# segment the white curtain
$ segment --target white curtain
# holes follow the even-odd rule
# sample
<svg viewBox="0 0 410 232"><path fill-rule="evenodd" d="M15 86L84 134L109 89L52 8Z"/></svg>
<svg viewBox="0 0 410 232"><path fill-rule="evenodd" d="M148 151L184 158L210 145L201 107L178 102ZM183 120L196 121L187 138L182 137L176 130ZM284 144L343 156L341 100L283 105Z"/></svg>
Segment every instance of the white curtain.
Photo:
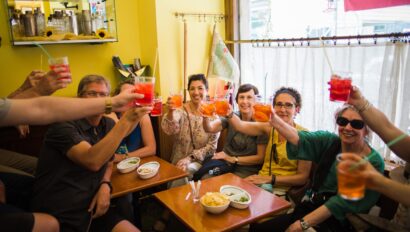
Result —
<svg viewBox="0 0 410 232"><path fill-rule="evenodd" d="M254 83L262 93L266 92L268 96L273 94L275 90L282 86L294 87L302 94L302 106L301 113L296 118L296 122L311 130L327 130L335 132L335 124L333 113L342 103L333 102L329 101L328 82L330 78L330 69L321 46L283 46L277 47L257 46L250 44L241 44L241 83ZM387 115L387 117L403 130L407 132L410 125L410 60L409 55L410 51L409 44L400 43L386 43L382 45L349 45L337 46L327 45L326 50L333 69L337 71L346 71L352 73L352 83L358 86L367 99ZM372 146L377 149L383 147L383 142L373 133ZM387 160L399 161L395 155L389 153L387 149L382 149L382 153Z"/></svg>

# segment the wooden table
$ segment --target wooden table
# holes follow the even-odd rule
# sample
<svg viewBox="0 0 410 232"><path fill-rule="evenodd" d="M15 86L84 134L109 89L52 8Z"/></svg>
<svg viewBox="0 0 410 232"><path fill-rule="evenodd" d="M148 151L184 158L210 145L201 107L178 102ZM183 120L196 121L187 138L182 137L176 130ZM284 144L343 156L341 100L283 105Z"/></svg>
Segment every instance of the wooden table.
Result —
<svg viewBox="0 0 410 232"><path fill-rule="evenodd" d="M208 213L203 209L200 202L193 203L192 196L187 200L185 200L187 193L191 191L189 184L159 192L153 195L176 215L184 224L194 231L226 231L235 229L270 215L283 211L291 206L290 203L254 185L231 173L228 173L223 175L204 180L200 190L200 197L207 192L218 192L221 185L232 185L237 186L249 192L252 198L252 202L247 209L237 209L230 207L225 211L216 215Z"/></svg>
<svg viewBox="0 0 410 232"><path fill-rule="evenodd" d="M111 178L113 189L112 196L113 198L125 195L128 193L135 192L148 188L162 184L174 180L188 176L186 175L188 174L170 163L156 156L150 156L141 159L140 165L151 161L155 161L159 162L160 166L158 173L153 177L149 179L143 179L139 178L136 170L132 171L133 172L123 174L118 171L115 164L114 166Z"/></svg>

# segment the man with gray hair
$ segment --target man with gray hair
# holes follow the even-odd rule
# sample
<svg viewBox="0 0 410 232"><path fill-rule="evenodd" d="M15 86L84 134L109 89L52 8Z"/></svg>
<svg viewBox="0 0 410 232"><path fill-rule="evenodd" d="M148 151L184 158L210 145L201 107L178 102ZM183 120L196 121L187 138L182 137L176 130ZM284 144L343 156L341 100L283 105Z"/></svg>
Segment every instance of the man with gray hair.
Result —
<svg viewBox="0 0 410 232"><path fill-rule="evenodd" d="M56 217L60 224L61 231L140 231L110 206L110 194L112 190L110 181L112 170L112 159L114 152L124 137L128 135L135 127L143 115L149 112L153 107L142 107L129 109L116 125L112 119L100 114L77 120L54 124L49 127L39 158L37 173L33 190L32 210L48 213ZM104 77L97 75L88 75L81 80L77 92L78 97L83 98L108 97L110 92L110 85Z"/></svg>

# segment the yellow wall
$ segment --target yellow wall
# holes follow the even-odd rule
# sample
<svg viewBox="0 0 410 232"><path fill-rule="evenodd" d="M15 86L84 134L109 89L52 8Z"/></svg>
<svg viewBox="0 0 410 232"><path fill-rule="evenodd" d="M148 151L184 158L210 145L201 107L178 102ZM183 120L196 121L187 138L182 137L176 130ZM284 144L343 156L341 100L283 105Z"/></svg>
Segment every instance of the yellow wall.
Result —
<svg viewBox="0 0 410 232"><path fill-rule="evenodd" d="M175 12L194 13L224 13L224 0L203 0L199 1L195 0L157 0L156 16L159 51L160 68L159 72L161 77L161 95L167 96L170 90L182 90L183 77L184 35L184 28L182 20L174 16ZM202 18L200 23L199 18L186 17L187 27L187 48L188 52L187 57L187 75L198 73L206 73L209 60L209 53L211 42L213 24L212 20L208 18L206 23ZM217 30L224 38L224 23L217 23Z"/></svg>
<svg viewBox="0 0 410 232"><path fill-rule="evenodd" d="M55 93L60 96L74 96L79 81L82 76L92 73L100 74L106 77L115 85L119 76L114 69L111 61L112 55L119 55L124 63L132 63L135 57L140 57L143 64L149 64L152 68L155 58L155 51L158 46L159 60L156 73L157 79L156 91L166 97L171 89L177 88L181 89L183 72L183 23L173 15L177 12L216 13L224 13L224 0L217 0L116 0L117 31L119 42L95 45L85 44L49 45L43 45L53 56L68 56L73 77L73 83L66 88ZM1 0L0 19L0 35L2 39L2 45L0 49L0 96L5 96L15 89L22 83L29 72L34 69L40 69L47 70L47 58L43 56L42 67L40 59L42 53L39 48L26 46L11 46L10 41L7 22L6 10ZM212 26L211 19L206 22L200 22L195 18L188 18L187 22L188 26L188 74L199 73L205 73L207 66ZM223 37L224 24L220 23L217 28Z"/></svg>

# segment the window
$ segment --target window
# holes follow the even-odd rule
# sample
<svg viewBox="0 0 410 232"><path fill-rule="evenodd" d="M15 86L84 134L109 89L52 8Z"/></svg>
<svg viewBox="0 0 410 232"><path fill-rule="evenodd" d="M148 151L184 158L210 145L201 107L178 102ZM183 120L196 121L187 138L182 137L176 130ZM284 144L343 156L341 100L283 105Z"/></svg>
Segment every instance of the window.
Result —
<svg viewBox="0 0 410 232"><path fill-rule="evenodd" d="M410 48L409 44L400 42L394 43L385 40L372 38L366 40L324 41L326 45L324 49L319 41L308 43L306 41L281 43L240 43L240 59L241 83L253 83L258 87L260 92L266 95L272 95L276 89L282 86L294 87L302 94L303 106L300 115L296 117L296 122L311 130L324 130L335 131L335 122L332 113L342 104L329 101L328 83L332 71L350 71L353 84L359 87L366 98L385 113L392 121L405 132L410 125L410 99L405 93L406 89L410 88L410 64L409 60ZM410 5L357 11L344 12L344 0L313 0L309 1L293 0L240 0L239 13L240 40L245 40L344 36L348 35L383 34L397 32L409 32L410 16ZM371 142L374 148L382 147L383 143L376 135ZM385 149L382 153L389 159L390 153ZM326 54L331 63L327 62ZM394 155L390 156L395 159Z"/></svg>

